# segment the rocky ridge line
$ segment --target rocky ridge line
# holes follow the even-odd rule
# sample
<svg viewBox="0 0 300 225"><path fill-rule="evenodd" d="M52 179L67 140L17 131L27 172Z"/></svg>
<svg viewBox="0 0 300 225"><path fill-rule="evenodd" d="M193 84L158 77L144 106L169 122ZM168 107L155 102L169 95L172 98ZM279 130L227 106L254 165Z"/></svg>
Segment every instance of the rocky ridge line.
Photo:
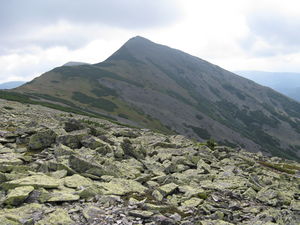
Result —
<svg viewBox="0 0 300 225"><path fill-rule="evenodd" d="M35 105L28 105L0 100L0 224L137 224L200 224L204 225L225 224L300 224L299 163L275 157L269 159L265 156L223 146L206 145L192 141L180 135L169 136L153 132L149 130L124 127L103 120L70 114Z"/></svg>

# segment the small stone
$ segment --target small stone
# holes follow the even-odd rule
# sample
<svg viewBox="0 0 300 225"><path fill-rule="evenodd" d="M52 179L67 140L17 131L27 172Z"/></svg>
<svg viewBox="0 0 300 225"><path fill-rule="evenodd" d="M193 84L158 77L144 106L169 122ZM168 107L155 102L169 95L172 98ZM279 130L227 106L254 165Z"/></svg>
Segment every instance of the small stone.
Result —
<svg viewBox="0 0 300 225"><path fill-rule="evenodd" d="M104 215L106 212L102 209L99 208L95 206L89 206L85 207L82 211L82 213L85 219L89 220L87 221L91 221L96 218L97 218L101 215Z"/></svg>
<svg viewBox="0 0 300 225"><path fill-rule="evenodd" d="M294 200L292 201L290 206L292 210L296 211L300 211L300 201L298 200Z"/></svg>
<svg viewBox="0 0 300 225"><path fill-rule="evenodd" d="M158 190L163 194L161 195L166 196L170 194L176 190L178 186L178 185L174 183L170 183L159 187Z"/></svg>
<svg viewBox="0 0 300 225"><path fill-rule="evenodd" d="M158 201L162 201L164 196L157 190L155 190L152 192L152 196Z"/></svg>
<svg viewBox="0 0 300 225"><path fill-rule="evenodd" d="M247 189L243 194L245 197L250 198L255 198L257 194L257 192L251 187Z"/></svg>
<svg viewBox="0 0 300 225"><path fill-rule="evenodd" d="M146 219L152 217L150 216L154 215L154 213L150 211L135 210L131 210L130 212L129 210L129 215L132 216Z"/></svg>
<svg viewBox="0 0 300 225"><path fill-rule="evenodd" d="M204 200L202 199L196 198L194 197L190 199L183 202L181 205L182 206L185 208L192 208L196 207L202 203L203 203Z"/></svg>
<svg viewBox="0 0 300 225"><path fill-rule="evenodd" d="M64 178L67 174L69 172L66 170L59 170L57 171L56 171L50 174L51 177L58 179Z"/></svg>

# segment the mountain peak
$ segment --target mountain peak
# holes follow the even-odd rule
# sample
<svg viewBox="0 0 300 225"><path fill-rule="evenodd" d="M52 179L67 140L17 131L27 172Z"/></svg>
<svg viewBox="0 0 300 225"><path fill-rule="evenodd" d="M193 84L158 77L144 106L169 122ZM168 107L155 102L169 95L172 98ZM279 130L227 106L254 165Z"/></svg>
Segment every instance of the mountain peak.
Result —
<svg viewBox="0 0 300 225"><path fill-rule="evenodd" d="M65 66L70 66L68 67L73 66L85 65L89 63L87 63L81 62L72 61L68 62L62 65Z"/></svg>
<svg viewBox="0 0 300 225"><path fill-rule="evenodd" d="M141 36L136 36L131 38L124 44L126 45L128 43L141 43L143 42L154 43L148 39Z"/></svg>
<svg viewBox="0 0 300 225"><path fill-rule="evenodd" d="M157 45L151 41L143 37L139 36L135 36L135 37L129 39L126 43L122 45L120 49L119 49L106 60L134 60L135 56L135 55L139 55L140 53L145 51L145 50Z"/></svg>

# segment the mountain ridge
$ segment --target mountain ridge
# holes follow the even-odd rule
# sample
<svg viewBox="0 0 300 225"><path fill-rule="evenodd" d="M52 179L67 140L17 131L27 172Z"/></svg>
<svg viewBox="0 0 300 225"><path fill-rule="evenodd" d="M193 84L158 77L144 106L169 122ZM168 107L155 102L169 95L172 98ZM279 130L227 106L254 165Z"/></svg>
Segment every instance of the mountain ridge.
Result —
<svg viewBox="0 0 300 225"><path fill-rule="evenodd" d="M41 225L56 224L72 225L79 224L137 224L176 225L199 224L203 225L220 224L226 225L241 224L247 225L262 224L296 225L300 220L299 182L300 176L300 163L276 157L268 157L258 153L251 153L239 148L232 148L209 142L200 143L179 135L165 135L145 129L128 128L108 121L56 110L32 104L15 102L0 99L0 147L1 151L0 166L0 224L37 224Z"/></svg>
<svg viewBox="0 0 300 225"><path fill-rule="evenodd" d="M36 98L74 107L94 113L99 113L129 124L169 132L176 132L200 140L213 138L222 143L234 146L239 145L253 151L260 151L293 159L299 159L300 133L300 105L271 89L259 85L254 82L225 70L220 67L178 50L162 45L157 44L141 37L135 37L126 42L122 47L104 61L91 65L82 65L71 67L58 67L46 73L23 86L14 90L16 92L29 95Z"/></svg>

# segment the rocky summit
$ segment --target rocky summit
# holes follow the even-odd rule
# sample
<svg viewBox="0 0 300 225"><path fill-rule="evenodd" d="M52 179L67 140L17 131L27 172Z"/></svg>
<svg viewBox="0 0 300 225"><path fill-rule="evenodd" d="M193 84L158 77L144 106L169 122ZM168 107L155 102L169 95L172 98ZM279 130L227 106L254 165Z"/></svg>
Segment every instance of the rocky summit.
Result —
<svg viewBox="0 0 300 225"><path fill-rule="evenodd" d="M64 112L40 106L0 100L0 225L31 224L65 224L145 224L149 225L160 224L168 225L177 224L193 225L197 224L208 225L251 224L261 225L270 224L296 225L300 223L300 163L275 157L270 158L259 153L251 153L243 149L220 146L211 141L202 144L179 135L166 135L145 129L130 128L104 120Z"/></svg>

